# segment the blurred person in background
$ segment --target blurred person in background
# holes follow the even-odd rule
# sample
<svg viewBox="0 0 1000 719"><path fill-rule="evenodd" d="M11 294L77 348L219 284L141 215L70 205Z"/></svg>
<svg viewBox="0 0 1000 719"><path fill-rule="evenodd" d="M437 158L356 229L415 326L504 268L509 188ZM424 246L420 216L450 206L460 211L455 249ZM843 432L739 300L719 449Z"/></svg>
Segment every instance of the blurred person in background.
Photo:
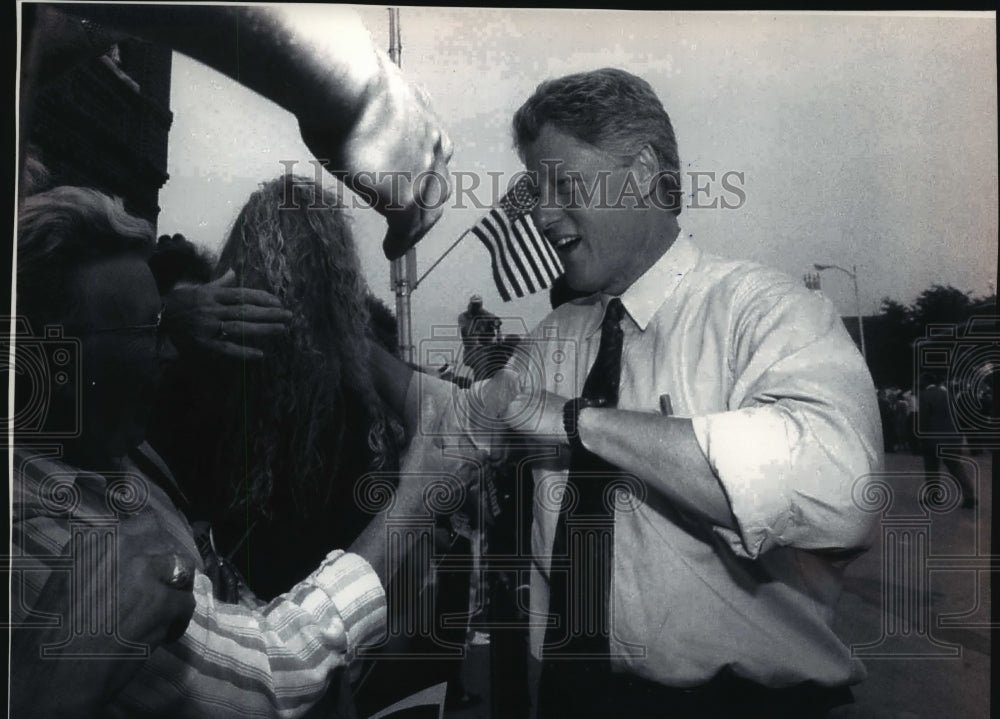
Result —
<svg viewBox="0 0 1000 719"><path fill-rule="evenodd" d="M923 373L920 378L919 407L919 420L922 436L921 440L924 469L929 478L938 474L943 463L947 473L957 482L963 497L961 507L972 509L977 503L976 489L965 463L961 458L965 453L964 446L965 440L957 430L952 414L952 409L955 398L951 397L945 384L936 373Z"/></svg>
<svg viewBox="0 0 1000 719"><path fill-rule="evenodd" d="M474 380L485 379L504 363L496 361L497 345L501 340L500 330L503 323L496 315L484 308L481 295L475 294L470 297L466 310L459 314L457 320L463 347L463 364L472 370Z"/></svg>

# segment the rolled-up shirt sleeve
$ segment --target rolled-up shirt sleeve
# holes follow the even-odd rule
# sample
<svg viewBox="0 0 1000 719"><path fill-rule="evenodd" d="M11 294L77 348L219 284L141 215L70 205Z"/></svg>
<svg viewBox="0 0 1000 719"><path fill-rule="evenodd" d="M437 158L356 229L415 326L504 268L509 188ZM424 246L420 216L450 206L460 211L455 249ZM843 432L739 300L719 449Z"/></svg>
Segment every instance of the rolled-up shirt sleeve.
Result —
<svg viewBox="0 0 1000 719"><path fill-rule="evenodd" d="M743 308L733 316L731 343L732 387L725 411L692 417L693 427L699 445L729 500L738 531L717 526L715 530L739 556L753 558L773 547L787 546L810 550L851 550L867 544L874 519L854 501L870 475L881 470L880 424L874 387L863 359L829 301L810 292L781 283L762 287L746 281L739 289L732 306Z"/></svg>
<svg viewBox="0 0 1000 719"><path fill-rule="evenodd" d="M194 588L196 609L184 637L153 652L135 680L121 694L113 712L123 710L122 716L219 717L300 717L323 697L336 670L347 665L357 647L379 637L385 628L386 605L384 591L373 569L362 557L337 550L330 553L316 571L289 592L260 607L219 602L213 598L211 581L205 574L197 573Z"/></svg>

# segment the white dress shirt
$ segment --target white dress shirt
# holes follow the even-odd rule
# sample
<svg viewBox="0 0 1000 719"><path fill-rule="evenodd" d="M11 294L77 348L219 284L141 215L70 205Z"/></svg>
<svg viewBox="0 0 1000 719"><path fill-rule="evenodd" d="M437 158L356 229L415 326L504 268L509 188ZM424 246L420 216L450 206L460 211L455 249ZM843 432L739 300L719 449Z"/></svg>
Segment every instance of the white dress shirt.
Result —
<svg viewBox="0 0 1000 719"><path fill-rule="evenodd" d="M864 678L864 669L830 628L844 565L867 545L875 517L858 507L867 476L881 470L881 432L875 390L863 360L831 303L786 275L751 262L725 260L702 252L682 234L664 255L620 297L626 307L619 409L661 414L668 405L674 416L691 418L699 447L729 500L736 529L720 527L678 509L649 486L615 511L612 601L614 668L677 688L703 684L724 667L767 687L783 687L810 680L829 685L851 684ZM578 396L597 352L607 296L596 295L562 305L544 319L508 364L530 395L536 387L566 398ZM531 653L539 659L548 608L548 570L559 513L558 490L566 481L569 451L554 440L548 450L541 446L529 464L535 481L531 580ZM458 414L476 415L468 406L488 401L489 389L473 387L461 403L421 398L430 413L458 406ZM438 425L452 428L462 420L442 417ZM533 422L529 406L522 420Z"/></svg>

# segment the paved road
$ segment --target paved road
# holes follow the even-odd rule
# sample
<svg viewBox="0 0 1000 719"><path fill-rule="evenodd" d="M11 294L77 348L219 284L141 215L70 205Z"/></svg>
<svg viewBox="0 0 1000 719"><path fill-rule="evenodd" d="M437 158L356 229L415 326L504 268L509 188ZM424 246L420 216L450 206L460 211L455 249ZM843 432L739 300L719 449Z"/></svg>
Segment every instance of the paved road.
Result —
<svg viewBox="0 0 1000 719"><path fill-rule="evenodd" d="M885 719L974 719L989 717L990 671L990 576L988 571L992 509L992 461L988 453L967 457L978 484L980 502L975 509L956 508L940 512L926 511L917 498L923 482L921 458L906 454L887 455L886 483L892 490L893 503L882 513L882 530L872 550L849 566L835 624L838 632L864 660L870 677L855 689L857 710L844 716ZM912 567L927 566L924 581L906 569L908 550L915 559L925 552L927 561L912 561Z"/></svg>
<svg viewBox="0 0 1000 719"><path fill-rule="evenodd" d="M984 719L989 716L990 674L990 598L989 553L992 516L992 460L988 452L966 458L979 486L979 506L963 510L948 492L919 500L924 481L921 457L907 454L888 454L883 482L885 493L869 495L873 511L884 498L890 502L878 513L880 520L872 549L849 566L845 576L845 591L838 606L835 627L840 635L865 662L869 678L855 689L856 705L837 715L837 719ZM489 719L489 672L488 647L473 647L466 663L467 688L484 696L482 705L465 711L448 712L445 719Z"/></svg>

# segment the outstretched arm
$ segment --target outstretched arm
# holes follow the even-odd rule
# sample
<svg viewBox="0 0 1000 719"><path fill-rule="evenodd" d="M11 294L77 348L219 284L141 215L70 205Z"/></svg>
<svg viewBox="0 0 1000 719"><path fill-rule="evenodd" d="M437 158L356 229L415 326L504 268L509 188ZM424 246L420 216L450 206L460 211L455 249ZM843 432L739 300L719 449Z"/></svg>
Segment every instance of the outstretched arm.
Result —
<svg viewBox="0 0 1000 719"><path fill-rule="evenodd" d="M422 93L409 84L384 52L376 46L357 15L349 9L326 5L305 6L165 5L87 4L61 4L58 10L109 29L167 45L227 75L294 114L309 150L389 220L389 230L383 246L387 258L399 257L437 222L450 189L445 169L453 148ZM29 67L55 69L76 55L67 51L60 62L53 62L47 41L37 41L37 35L53 27L84 51L99 55L101 42L93 40L95 33L72 28L47 10L39 14L33 51L50 60L29 62Z"/></svg>

